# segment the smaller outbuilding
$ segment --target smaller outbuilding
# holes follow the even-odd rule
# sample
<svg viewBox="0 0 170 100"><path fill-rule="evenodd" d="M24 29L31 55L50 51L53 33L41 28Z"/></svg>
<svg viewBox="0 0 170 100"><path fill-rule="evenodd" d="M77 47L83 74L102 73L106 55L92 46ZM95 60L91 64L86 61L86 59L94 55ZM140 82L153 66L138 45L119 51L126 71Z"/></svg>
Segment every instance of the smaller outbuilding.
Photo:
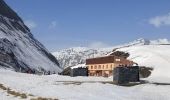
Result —
<svg viewBox="0 0 170 100"><path fill-rule="evenodd" d="M85 64L78 64L78 65L70 67L65 68L60 74L63 75L67 75L72 77L81 76L88 76L88 69Z"/></svg>
<svg viewBox="0 0 170 100"><path fill-rule="evenodd" d="M118 66L120 67L115 67L113 71L113 82L116 84L125 84L131 82L139 82L140 81L139 78L139 66L129 66L125 67L123 66Z"/></svg>
<svg viewBox="0 0 170 100"><path fill-rule="evenodd" d="M84 68L80 67L81 68L77 68L71 69L71 74L70 75L71 77L80 76L88 76L88 68Z"/></svg>

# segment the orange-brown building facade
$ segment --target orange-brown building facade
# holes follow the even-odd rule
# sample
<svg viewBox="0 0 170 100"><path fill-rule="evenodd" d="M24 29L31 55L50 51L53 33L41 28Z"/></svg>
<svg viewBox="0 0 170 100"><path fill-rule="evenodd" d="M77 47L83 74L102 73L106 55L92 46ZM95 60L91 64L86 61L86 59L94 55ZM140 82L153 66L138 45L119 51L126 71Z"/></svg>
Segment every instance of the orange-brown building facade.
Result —
<svg viewBox="0 0 170 100"><path fill-rule="evenodd" d="M121 66L131 66L133 65L133 61L131 61L121 57L113 56L112 55L110 56L100 57L96 58L86 59L86 65L88 68L88 75L91 76L102 76L107 77L112 76L113 69L116 67Z"/></svg>

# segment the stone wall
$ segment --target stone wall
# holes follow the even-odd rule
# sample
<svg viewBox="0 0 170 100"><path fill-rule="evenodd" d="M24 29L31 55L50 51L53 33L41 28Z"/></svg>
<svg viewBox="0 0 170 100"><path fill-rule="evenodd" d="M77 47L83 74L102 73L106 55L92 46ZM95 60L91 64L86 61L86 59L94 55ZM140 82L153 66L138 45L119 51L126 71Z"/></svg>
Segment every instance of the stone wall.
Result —
<svg viewBox="0 0 170 100"><path fill-rule="evenodd" d="M125 84L131 82L138 82L139 80L139 66L131 66L127 67L116 67L113 71L113 80L115 84Z"/></svg>

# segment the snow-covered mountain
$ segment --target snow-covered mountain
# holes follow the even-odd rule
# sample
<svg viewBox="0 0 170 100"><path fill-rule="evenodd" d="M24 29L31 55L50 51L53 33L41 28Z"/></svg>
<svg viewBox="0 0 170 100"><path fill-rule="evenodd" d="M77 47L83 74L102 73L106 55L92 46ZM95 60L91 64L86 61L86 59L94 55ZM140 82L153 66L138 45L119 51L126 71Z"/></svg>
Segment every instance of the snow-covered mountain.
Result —
<svg viewBox="0 0 170 100"><path fill-rule="evenodd" d="M75 47L71 48L58 51L53 53L53 54L58 60L61 66L62 67L64 68L70 66L74 66L78 64L82 64L85 63L85 59L90 58L106 55L109 55L114 50L119 50L125 48L135 47L140 46L144 47L145 46L153 45L153 47L158 47L158 49L161 44L164 48L164 44L165 45L169 47L170 41L167 39L150 40L140 38L140 39L135 40L132 42L126 43L122 45L115 46L107 48L96 48L80 47Z"/></svg>
<svg viewBox="0 0 170 100"><path fill-rule="evenodd" d="M48 52L48 50L38 41L34 38L29 29L24 23L20 17L2 0L0 0L0 68L7 68L12 69L16 71L21 71L34 70L38 71L40 70L60 72L62 70L61 69L58 62L52 54Z"/></svg>
<svg viewBox="0 0 170 100"><path fill-rule="evenodd" d="M53 54L57 59L61 67L66 68L64 67L74 66L78 64L82 64L85 63L85 59L87 58L91 58L99 56L105 55L111 51L112 51L112 48L102 49L96 49L84 47L76 47L72 48L66 49L59 51L53 53Z"/></svg>

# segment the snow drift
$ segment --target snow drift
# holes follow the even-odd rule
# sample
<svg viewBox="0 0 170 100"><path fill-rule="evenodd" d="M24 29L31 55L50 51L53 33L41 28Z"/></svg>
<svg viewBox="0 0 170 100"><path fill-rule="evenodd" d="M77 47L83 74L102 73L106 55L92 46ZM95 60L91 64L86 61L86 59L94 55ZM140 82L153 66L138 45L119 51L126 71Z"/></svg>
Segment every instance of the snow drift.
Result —
<svg viewBox="0 0 170 100"><path fill-rule="evenodd" d="M133 61L138 63L141 66L145 66L153 68L153 70L150 77L147 79L151 81L161 82L165 82L170 83L170 72L169 74L170 70L170 45L144 45L142 46L135 46L124 48L119 49L117 50L128 52L130 53L130 55L129 59L133 60Z"/></svg>

